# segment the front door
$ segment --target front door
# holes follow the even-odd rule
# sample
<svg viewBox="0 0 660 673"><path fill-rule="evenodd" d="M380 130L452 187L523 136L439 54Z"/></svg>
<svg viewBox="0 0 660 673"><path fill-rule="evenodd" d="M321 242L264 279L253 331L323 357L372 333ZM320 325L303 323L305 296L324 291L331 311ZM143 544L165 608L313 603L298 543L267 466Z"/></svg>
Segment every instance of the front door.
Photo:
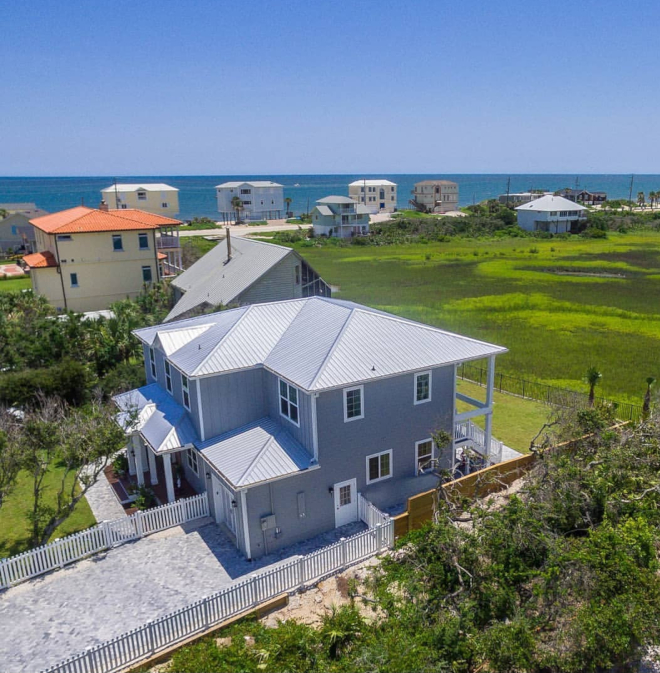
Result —
<svg viewBox="0 0 660 673"><path fill-rule="evenodd" d="M236 508L232 504L232 496L230 491L213 475L215 514L215 519L218 524L224 523L235 535L236 532Z"/></svg>
<svg viewBox="0 0 660 673"><path fill-rule="evenodd" d="M356 484L356 479L353 479L334 484L335 527L339 527L352 522L357 521L358 517Z"/></svg>

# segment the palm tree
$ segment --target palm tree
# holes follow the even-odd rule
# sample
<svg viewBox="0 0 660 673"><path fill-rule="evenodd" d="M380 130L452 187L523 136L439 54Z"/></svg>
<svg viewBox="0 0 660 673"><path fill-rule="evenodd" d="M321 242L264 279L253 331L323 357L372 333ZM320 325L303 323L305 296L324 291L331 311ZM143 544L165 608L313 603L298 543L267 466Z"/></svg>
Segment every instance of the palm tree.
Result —
<svg viewBox="0 0 660 673"><path fill-rule="evenodd" d="M601 381L602 375L595 366L591 366L587 371L585 378L585 382L589 385L589 406L592 407L594 406L595 396L595 388L597 384Z"/></svg>
<svg viewBox="0 0 660 673"><path fill-rule="evenodd" d="M290 210L290 206L292 201L292 197L286 197L284 200L286 204L286 216L288 217L292 217L292 213Z"/></svg>
<svg viewBox="0 0 660 673"><path fill-rule="evenodd" d="M651 398L651 388L657 380L653 377L646 378L647 388L645 395L643 403L642 412L642 416L644 419L648 418L650 414Z"/></svg>
<svg viewBox="0 0 660 673"><path fill-rule="evenodd" d="M236 221L237 225L240 221L240 212L243 208L243 202L238 196L234 196L231 201L232 208L233 208L236 214Z"/></svg>
<svg viewBox="0 0 660 673"><path fill-rule="evenodd" d="M637 195L637 203L643 210L645 203L645 196L643 191L639 191Z"/></svg>

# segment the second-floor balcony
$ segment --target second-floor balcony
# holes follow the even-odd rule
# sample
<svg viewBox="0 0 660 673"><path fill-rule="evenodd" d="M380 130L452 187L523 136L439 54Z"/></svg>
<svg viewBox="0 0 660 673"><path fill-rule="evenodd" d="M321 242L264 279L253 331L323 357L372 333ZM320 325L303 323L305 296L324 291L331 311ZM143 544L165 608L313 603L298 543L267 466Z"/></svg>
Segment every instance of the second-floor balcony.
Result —
<svg viewBox="0 0 660 673"><path fill-rule="evenodd" d="M179 236L179 232L177 227L161 227L157 233L156 238L156 244L158 249L175 249L180 247Z"/></svg>

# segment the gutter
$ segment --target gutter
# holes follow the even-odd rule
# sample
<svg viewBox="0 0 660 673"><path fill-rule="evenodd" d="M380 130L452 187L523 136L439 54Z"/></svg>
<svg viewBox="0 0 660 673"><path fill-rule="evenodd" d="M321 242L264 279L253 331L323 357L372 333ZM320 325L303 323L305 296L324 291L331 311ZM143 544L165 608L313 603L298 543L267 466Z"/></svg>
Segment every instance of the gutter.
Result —
<svg viewBox="0 0 660 673"><path fill-rule="evenodd" d="M57 266L57 271L60 276L61 284L63 295L64 307L65 311L68 310L67 300L61 267L61 262L59 253L59 249L57 239L57 234L55 233L54 235L56 251L58 267Z"/></svg>

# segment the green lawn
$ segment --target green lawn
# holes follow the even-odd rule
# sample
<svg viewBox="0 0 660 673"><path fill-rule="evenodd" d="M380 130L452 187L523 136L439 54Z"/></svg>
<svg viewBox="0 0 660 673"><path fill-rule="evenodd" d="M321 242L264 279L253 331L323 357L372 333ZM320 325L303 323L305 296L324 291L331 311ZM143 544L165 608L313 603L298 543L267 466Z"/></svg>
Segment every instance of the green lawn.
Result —
<svg viewBox="0 0 660 673"><path fill-rule="evenodd" d="M537 434L547 420L552 408L541 403L502 393L494 392L493 436L511 448L524 453L528 452L531 441ZM457 391L479 400L485 400L485 388L460 379L457 383ZM472 408L465 403L459 401L456 406L459 412L465 411ZM473 420L474 424L484 427L484 419L480 417Z"/></svg>
<svg viewBox="0 0 660 673"><path fill-rule="evenodd" d="M29 276L12 279L5 279L3 275L0 279L0 292L18 291L31 288L31 281ZM13 261L0 261L0 265L15 264Z"/></svg>
<svg viewBox="0 0 660 673"><path fill-rule="evenodd" d="M584 391L583 375L590 365L598 367L604 376L598 392L623 401L640 402L646 388L645 380L649 375L660 379L660 235L654 232L610 234L607 240L572 238L568 240L451 238L450 242L384 246L314 246L313 242L295 245L327 282L339 288L337 296L506 346L510 352L498 358L498 371Z"/></svg>
<svg viewBox="0 0 660 673"><path fill-rule="evenodd" d="M31 495L32 483L29 473L23 472L19 476L16 486L0 510L0 557L5 557L26 551L29 547L30 526L27 516L31 506ZM87 528L97 523L85 498L83 498L78 504L71 516L54 532L53 539L58 538ZM53 468L45 478L47 493L46 498L54 502L62 475L62 468Z"/></svg>

